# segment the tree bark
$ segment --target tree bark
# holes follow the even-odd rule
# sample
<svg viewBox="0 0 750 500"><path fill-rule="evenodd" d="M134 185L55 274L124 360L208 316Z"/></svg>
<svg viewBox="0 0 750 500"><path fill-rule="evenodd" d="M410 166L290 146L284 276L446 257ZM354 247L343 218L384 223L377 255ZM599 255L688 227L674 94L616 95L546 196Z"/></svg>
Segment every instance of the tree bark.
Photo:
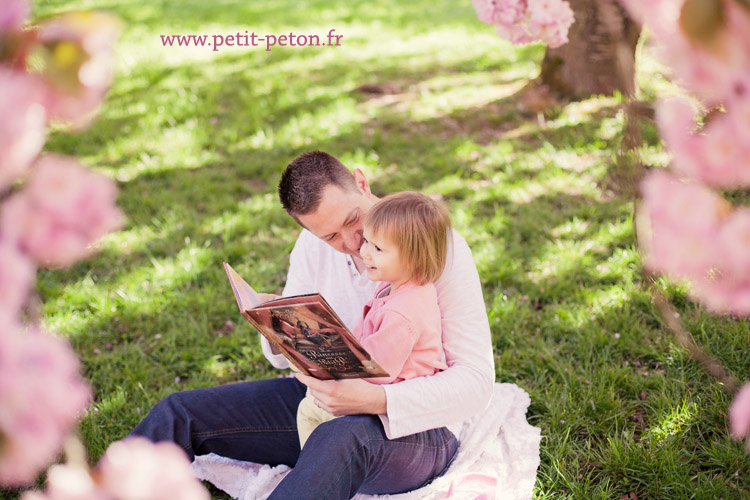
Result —
<svg viewBox="0 0 750 500"><path fill-rule="evenodd" d="M569 99L579 99L598 94L611 95L617 90L628 96L633 96L635 85L635 51L641 29L616 0L568 0L575 15L575 21L569 32L569 43L555 49L547 48L542 64L541 72L537 82L545 86L560 96Z"/></svg>

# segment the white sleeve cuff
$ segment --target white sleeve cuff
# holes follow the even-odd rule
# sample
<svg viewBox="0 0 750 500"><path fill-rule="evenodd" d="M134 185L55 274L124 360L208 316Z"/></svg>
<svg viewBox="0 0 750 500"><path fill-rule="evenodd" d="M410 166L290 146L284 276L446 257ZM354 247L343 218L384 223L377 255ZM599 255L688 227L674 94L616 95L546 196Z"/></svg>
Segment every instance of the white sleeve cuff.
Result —
<svg viewBox="0 0 750 500"><path fill-rule="evenodd" d="M290 368L289 362L285 356L281 354L273 354L270 343L263 335L259 334L261 341L262 351L264 355L271 365L278 369L286 369Z"/></svg>

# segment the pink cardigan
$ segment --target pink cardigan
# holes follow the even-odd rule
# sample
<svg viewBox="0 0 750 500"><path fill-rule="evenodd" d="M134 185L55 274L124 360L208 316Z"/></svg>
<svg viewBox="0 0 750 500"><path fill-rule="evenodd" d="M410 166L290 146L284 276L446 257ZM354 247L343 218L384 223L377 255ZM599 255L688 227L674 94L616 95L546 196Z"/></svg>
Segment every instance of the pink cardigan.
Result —
<svg viewBox="0 0 750 500"><path fill-rule="evenodd" d="M372 299L364 306L363 317L354 329L353 334L380 365L389 373L390 377L368 378L369 383L388 384L423 376L428 376L447 368L441 337L441 316L437 300L437 291L433 284L420 286L410 282L400 286L394 293L380 297L391 285L384 282L377 289Z"/></svg>

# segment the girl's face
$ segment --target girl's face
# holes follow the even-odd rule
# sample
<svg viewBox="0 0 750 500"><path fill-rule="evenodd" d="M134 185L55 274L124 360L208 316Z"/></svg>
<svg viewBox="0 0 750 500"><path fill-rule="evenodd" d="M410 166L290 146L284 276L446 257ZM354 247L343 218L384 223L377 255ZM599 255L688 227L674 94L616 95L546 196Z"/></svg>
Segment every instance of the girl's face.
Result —
<svg viewBox="0 0 750 500"><path fill-rule="evenodd" d="M365 227L363 233L364 241L360 249L360 254L366 266L367 277L373 281L385 281L390 283L392 292L411 278L411 273L402 262L397 246L389 239L379 234L373 234Z"/></svg>

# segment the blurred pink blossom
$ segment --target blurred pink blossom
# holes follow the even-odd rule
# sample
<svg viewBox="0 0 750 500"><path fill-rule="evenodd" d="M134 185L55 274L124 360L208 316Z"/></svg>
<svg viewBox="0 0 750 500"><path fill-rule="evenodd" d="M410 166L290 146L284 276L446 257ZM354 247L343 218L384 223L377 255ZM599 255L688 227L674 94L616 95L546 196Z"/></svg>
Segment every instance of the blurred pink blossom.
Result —
<svg viewBox="0 0 750 500"><path fill-rule="evenodd" d="M41 150L46 138L46 113L42 104L45 93L44 86L38 78L22 72L0 67L0 125L0 193L13 182L23 176Z"/></svg>
<svg viewBox="0 0 750 500"><path fill-rule="evenodd" d="M472 0L479 19L488 24L503 24L507 25L512 24L520 20L526 12L526 8L527 0Z"/></svg>
<svg viewBox="0 0 750 500"><path fill-rule="evenodd" d="M499 37L514 44L527 44L536 41L533 37L523 26L515 24L500 24L496 26L496 31Z"/></svg>
<svg viewBox="0 0 750 500"><path fill-rule="evenodd" d="M50 467L47 473L46 492L31 491L25 492L20 500L117 500L96 484L88 469L80 466L64 464L58 464Z"/></svg>
<svg viewBox="0 0 750 500"><path fill-rule="evenodd" d="M112 443L97 466L98 483L117 500L206 500L210 498L208 492L194 475L188 457L178 445L168 442L152 443L144 438L135 437Z"/></svg>
<svg viewBox="0 0 750 500"><path fill-rule="evenodd" d="M730 431L730 435L735 439L739 440L744 438L750 431L750 383L745 383L736 395L729 409L728 415Z"/></svg>
<svg viewBox="0 0 750 500"><path fill-rule="evenodd" d="M515 44L522 44L540 41L552 48L558 47L568 42L567 34L574 21L574 14L568 2L564 0L472 0L474 7L479 19L488 24L497 25L496 29L499 36Z"/></svg>
<svg viewBox="0 0 750 500"><path fill-rule="evenodd" d="M94 471L72 465L55 465L49 469L45 492L26 492L21 500L209 500L210 496L199 480L194 475L188 459L183 450L173 443L165 442L154 444L144 438L136 437L112 443L105 453Z"/></svg>
<svg viewBox="0 0 750 500"><path fill-rule="evenodd" d="M658 47L659 59L673 68L676 78L689 90L697 95L709 105L717 104L732 91L737 82L747 78L750 73L750 16L738 2L720 2L724 12L723 17L726 21L718 33L716 40L710 43L698 43L688 38L679 21L684 0L619 0L637 20L647 23L654 36L654 42Z"/></svg>
<svg viewBox="0 0 750 500"><path fill-rule="evenodd" d="M674 157L672 168L683 175L719 187L750 186L750 169L748 165L750 158L750 106L748 93L741 98L735 95L727 99L727 112L715 113L704 128L696 131L695 112L690 104L682 99L672 98L656 103L656 121L660 134Z"/></svg>
<svg viewBox="0 0 750 500"><path fill-rule="evenodd" d="M1 33L11 30L20 30L30 14L30 6L27 0L2 0L0 3L3 7L0 7L0 33Z"/></svg>
<svg viewBox="0 0 750 500"><path fill-rule="evenodd" d="M745 281L750 278L750 208L744 207L736 210L725 219L719 232L717 245L721 254L722 268L727 280L738 280Z"/></svg>
<svg viewBox="0 0 750 500"><path fill-rule="evenodd" d="M55 459L67 434L72 430L82 412L87 408L90 398L89 386L80 378L80 369L78 360L66 342L37 330L23 331L21 327L5 319L0 327L0 443L0 484L14 486L26 484L32 481L38 473Z"/></svg>
<svg viewBox="0 0 750 500"><path fill-rule="evenodd" d="M552 23L561 18L560 14L565 11L570 9L569 4L568 4L562 0L528 0L527 10L530 19L542 24Z"/></svg>
<svg viewBox="0 0 750 500"><path fill-rule="evenodd" d="M39 27L38 38L40 45L47 48L40 52L45 58L45 75L51 84L46 102L46 107L51 118L73 123L79 126L87 125L94 111L102 101L112 81L114 68L112 53L120 30L119 20L104 12L93 12L72 12L64 13L41 23Z"/></svg>
<svg viewBox="0 0 750 500"><path fill-rule="evenodd" d="M113 181L90 171L73 159L54 155L46 155L39 160L23 191L12 195L0 208L0 227L4 238L14 241L40 265L55 266L67 266L88 255L90 245L110 231L118 229L123 221L123 215L116 205L116 187Z"/></svg>
<svg viewBox="0 0 750 500"><path fill-rule="evenodd" d="M724 200L698 182L685 182L663 171L656 171L648 175L641 185L643 200L641 208L644 216L639 218L638 234L642 253L645 259L644 265L651 270L662 273L679 280L687 279L694 283L700 283L709 278L709 272L720 263L713 246L718 236L720 220L727 210Z"/></svg>
<svg viewBox="0 0 750 500"><path fill-rule="evenodd" d="M750 208L733 209L722 197L699 182L681 180L663 171L657 171L648 175L642 184L643 200L638 219L638 235L645 266L649 269L689 283L691 295L702 302L713 311L750 315Z"/></svg>
<svg viewBox="0 0 750 500"><path fill-rule="evenodd" d="M0 316L9 319L18 319L20 310L26 302L32 285L35 281L36 269L27 256L19 252L16 246L0 240Z"/></svg>

